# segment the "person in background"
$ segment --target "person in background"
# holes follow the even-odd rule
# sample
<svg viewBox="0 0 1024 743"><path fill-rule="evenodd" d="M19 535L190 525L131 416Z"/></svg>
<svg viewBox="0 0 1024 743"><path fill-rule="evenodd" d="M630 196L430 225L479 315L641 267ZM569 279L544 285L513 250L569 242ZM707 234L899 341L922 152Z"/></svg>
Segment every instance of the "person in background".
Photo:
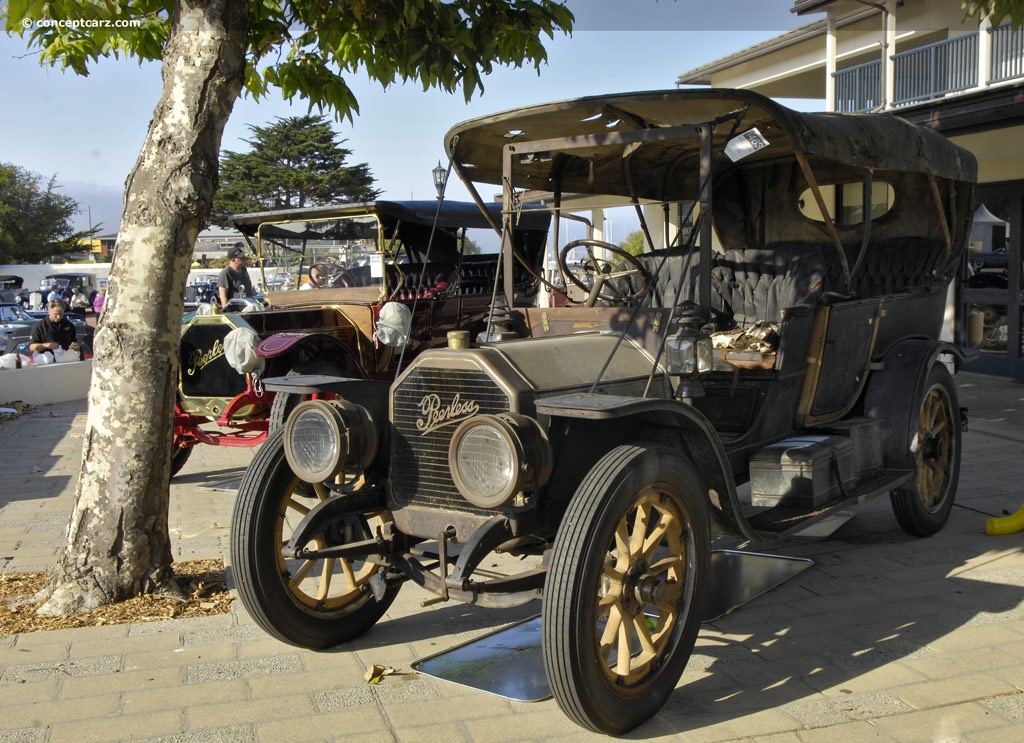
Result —
<svg viewBox="0 0 1024 743"><path fill-rule="evenodd" d="M49 293L47 294L46 299L47 305L49 305L49 302L54 299L59 299L63 300L60 290L59 285L53 284Z"/></svg>
<svg viewBox="0 0 1024 743"><path fill-rule="evenodd" d="M71 302L71 309L82 311L83 315L89 311L92 307L91 303L81 287L75 287Z"/></svg>
<svg viewBox="0 0 1024 743"><path fill-rule="evenodd" d="M29 342L29 351L41 353L59 348L66 350L74 344L77 345L77 335L75 327L69 319L65 317L66 305L62 299L58 298L47 301L48 316L40 320L32 327Z"/></svg>
<svg viewBox="0 0 1024 743"><path fill-rule="evenodd" d="M246 268L246 258L244 249L235 246L228 253L229 263L220 273L218 279L218 291L221 307L225 308L231 298L246 298L256 296L250 277Z"/></svg>
<svg viewBox="0 0 1024 743"><path fill-rule="evenodd" d="M323 287L325 282L325 278L316 264L310 268L308 280L300 286L300 290L309 290Z"/></svg>
<svg viewBox="0 0 1024 743"><path fill-rule="evenodd" d="M105 300L106 288L101 287L97 293L93 301L93 311L98 317L102 310Z"/></svg>

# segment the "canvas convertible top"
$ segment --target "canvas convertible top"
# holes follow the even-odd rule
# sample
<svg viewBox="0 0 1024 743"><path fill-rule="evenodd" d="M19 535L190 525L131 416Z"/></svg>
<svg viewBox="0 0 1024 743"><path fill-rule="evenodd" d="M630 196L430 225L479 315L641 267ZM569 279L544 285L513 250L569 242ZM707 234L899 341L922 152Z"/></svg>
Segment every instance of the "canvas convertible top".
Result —
<svg viewBox="0 0 1024 743"><path fill-rule="evenodd" d="M756 128L768 145L750 154L743 165L799 156L862 168L897 171L910 170L962 182L975 182L978 167L972 155L937 133L890 114L857 115L795 112L759 94L744 90L706 89L638 92L588 97L527 107L470 120L454 126L445 137L446 149L465 181L501 183L503 145L519 142L530 143L527 149L513 153L513 186L520 189L588 194L608 194L670 201L692 195L699 172L700 145L699 124L715 123L711 152L720 153L730 139ZM552 156L543 150L543 141L572 137L584 148Z"/></svg>
<svg viewBox="0 0 1024 743"><path fill-rule="evenodd" d="M243 214L234 216L232 220L237 229L245 235L254 236L263 224L261 234L265 237L275 237L274 231L267 226L276 223L322 220L370 215L375 215L385 224L396 221L430 227L436 223L438 227L447 229L468 228L488 228L492 225L476 203L445 201L439 212L436 201L378 201ZM546 230L550 221L550 212L544 208L533 207L524 210L517 227L526 230ZM487 207L495 224L501 224L500 205L491 204ZM280 237L296 238L304 236L291 224L287 231L281 231ZM309 237L323 237L322 228L310 231Z"/></svg>

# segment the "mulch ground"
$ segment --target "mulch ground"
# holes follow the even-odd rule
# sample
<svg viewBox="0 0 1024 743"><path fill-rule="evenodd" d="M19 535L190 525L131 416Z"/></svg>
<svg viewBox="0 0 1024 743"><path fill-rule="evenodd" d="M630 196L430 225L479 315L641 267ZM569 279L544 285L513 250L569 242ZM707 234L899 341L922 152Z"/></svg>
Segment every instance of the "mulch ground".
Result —
<svg viewBox="0 0 1024 743"><path fill-rule="evenodd" d="M182 600L156 595L139 596L120 603L87 611L54 617L36 616L37 604L31 600L46 582L47 573L0 573L0 636L59 629L159 621L171 619L202 617L230 612L231 597L226 585L224 564L218 559L177 562L173 564L175 579L186 599Z"/></svg>

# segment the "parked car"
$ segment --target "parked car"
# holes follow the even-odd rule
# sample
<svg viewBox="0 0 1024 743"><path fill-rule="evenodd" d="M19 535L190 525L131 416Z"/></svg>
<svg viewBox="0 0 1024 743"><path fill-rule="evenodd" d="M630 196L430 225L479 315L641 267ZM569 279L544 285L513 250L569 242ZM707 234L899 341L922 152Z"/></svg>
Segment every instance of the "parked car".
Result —
<svg viewBox="0 0 1024 743"><path fill-rule="evenodd" d="M467 235L490 231L500 213L494 205L484 214L472 203L447 203L438 213L437 202L373 202L235 216L234 224L246 237L256 261L291 262L302 277L316 264L329 276L324 288L311 291L292 289L268 292L258 301L238 301L225 313L187 315L180 342L180 376L174 426L173 474L181 469L196 444L251 446L261 443L304 395L278 395L263 388L260 377L302 373L338 374L358 379L391 380L402 359L409 361L421 350L446 343L447 331L462 328L479 333L490 305L491 288L498 264L497 254L469 253L478 246ZM550 215L546 209L526 209L513 233L525 265L516 269L521 302L536 302L538 283L530 274L538 270L543 258ZM373 341L383 304L390 299L409 308L411 316L410 342L402 353ZM239 328L252 330L259 342L254 351L264 366L260 373L241 373L231 366L224 347L228 333Z"/></svg>
<svg viewBox="0 0 1024 743"><path fill-rule="evenodd" d="M212 304L219 301L217 294L217 271L194 274L193 278L185 288L185 302L184 307L186 312L193 312L202 304Z"/></svg>
<svg viewBox="0 0 1024 743"><path fill-rule="evenodd" d="M14 352L18 345L29 340L32 328L41 318L24 309L20 304L16 303L5 302L0 304L0 354ZM66 315L75 326L78 340L92 349L94 329L79 315L69 312Z"/></svg>
<svg viewBox="0 0 1024 743"><path fill-rule="evenodd" d="M91 304L98 290L99 285L96 275L92 273L85 273L66 272L47 275L40 283L40 290L45 296L55 284L63 298L69 305L76 289L81 288Z"/></svg>
<svg viewBox="0 0 1024 743"><path fill-rule="evenodd" d="M594 203L646 203L694 217L694 228L634 259L613 245L584 238L561 248L562 268L584 291L585 301L575 306L519 309L504 339L423 349L392 382L304 376L263 380L276 394L321 394L296 406L255 455L242 480L231 526L231 558L240 597L255 622L281 641L309 648L333 648L360 635L382 618L406 581L444 600L504 608L542 597L542 655L555 700L572 721L600 733L621 734L653 716L671 696L690 657L710 592L711 539L721 534L768 545L854 504L888 493L899 525L912 535L929 536L944 527L956 495L964 420L947 362L964 357L958 346L939 340L949 282L961 264L971 220L977 165L972 155L935 132L890 115L799 114L747 90L672 90L592 97L519 109L466 122L449 130L445 142L456 172L503 191L503 266L513 266L515 247L509 236L523 192L589 195ZM587 256L580 264L565 258L577 247ZM501 561L497 552L533 559Z"/></svg>
<svg viewBox="0 0 1024 743"><path fill-rule="evenodd" d="M22 276L9 274L7 275L0 275L0 301L17 303L23 307L26 307L28 303L28 292L23 285L24 281Z"/></svg>

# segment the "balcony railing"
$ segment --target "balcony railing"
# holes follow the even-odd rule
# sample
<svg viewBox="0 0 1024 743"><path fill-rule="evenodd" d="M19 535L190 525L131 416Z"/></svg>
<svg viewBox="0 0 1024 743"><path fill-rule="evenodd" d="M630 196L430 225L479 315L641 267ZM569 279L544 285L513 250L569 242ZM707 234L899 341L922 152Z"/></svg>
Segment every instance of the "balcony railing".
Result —
<svg viewBox="0 0 1024 743"><path fill-rule="evenodd" d="M894 54L894 107L906 106L978 87L978 32ZM882 101L880 60L837 71L834 76L837 112L865 112L878 108ZM988 78L989 82L1000 82L1024 77L1024 32L1014 32L1008 24L991 30L991 63Z"/></svg>
<svg viewBox="0 0 1024 743"><path fill-rule="evenodd" d="M1024 33L1013 31L1009 25L1003 25L991 31L992 35L992 63L990 73L990 82L999 82L1024 77Z"/></svg>
<svg viewBox="0 0 1024 743"><path fill-rule="evenodd" d="M876 61L849 68L835 74L835 101L836 111L843 112L862 112L874 110L881 102L881 63Z"/></svg>
<svg viewBox="0 0 1024 743"><path fill-rule="evenodd" d="M941 97L949 93L961 91L978 86L978 34L974 33L894 55L894 81L895 85L894 106L898 107Z"/></svg>

